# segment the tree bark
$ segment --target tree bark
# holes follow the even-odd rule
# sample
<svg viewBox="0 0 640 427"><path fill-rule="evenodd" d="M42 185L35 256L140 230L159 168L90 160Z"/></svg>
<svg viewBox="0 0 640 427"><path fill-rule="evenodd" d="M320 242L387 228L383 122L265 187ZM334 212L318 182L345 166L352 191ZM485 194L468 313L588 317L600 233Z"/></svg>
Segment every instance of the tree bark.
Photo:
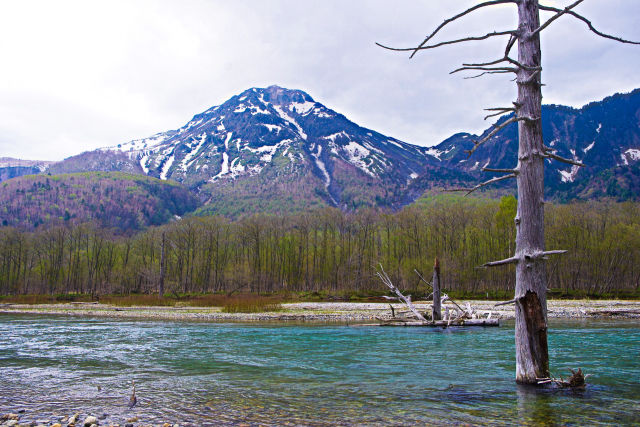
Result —
<svg viewBox="0 0 640 427"><path fill-rule="evenodd" d="M434 267L433 278L432 282L433 294L432 319L433 321L442 320L441 309L441 301L440 278L440 271L438 258L436 256Z"/></svg>
<svg viewBox="0 0 640 427"><path fill-rule="evenodd" d="M537 384L536 378L544 378L549 376L549 361L547 343L547 328L546 275L543 257L538 255L544 252L544 165L541 117L541 89L540 78L541 56L539 32L530 36L540 25L538 0L520 0L518 4L519 26L518 50L519 62L525 67L520 67L517 74L518 86L517 117L526 119L519 121L518 186L518 205L515 219L516 231L516 245L515 254L516 262L515 317L516 370L516 379L517 383Z"/></svg>

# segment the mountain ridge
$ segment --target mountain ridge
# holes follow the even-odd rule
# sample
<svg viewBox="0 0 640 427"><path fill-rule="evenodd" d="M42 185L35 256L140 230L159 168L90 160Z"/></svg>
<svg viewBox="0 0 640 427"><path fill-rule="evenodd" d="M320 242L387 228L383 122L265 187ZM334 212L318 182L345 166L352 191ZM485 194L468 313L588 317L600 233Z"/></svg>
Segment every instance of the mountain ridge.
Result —
<svg viewBox="0 0 640 427"><path fill-rule="evenodd" d="M304 91L272 85L266 88L250 88L194 116L182 127L114 146L86 152L46 166L46 172L120 171L180 182L196 194L203 205L199 211L204 214L222 213L234 217L265 210L273 213L299 211L319 206L335 206L347 211L367 206L394 209L413 202L428 190L468 186L490 178L492 173L481 173L482 167L513 168L517 161L517 126L512 124L495 135L469 157L465 151L471 149L474 140L485 136L509 116L502 117L480 135L460 131L433 147L416 146L360 126L314 99ZM609 197L620 199L638 199L640 190L640 88L631 92L612 95L579 108L551 104L542 106L544 143L559 155L587 163L583 169L547 160L545 182L547 197L552 200L566 200L574 198ZM495 186L495 193L512 193L516 182L506 182Z"/></svg>

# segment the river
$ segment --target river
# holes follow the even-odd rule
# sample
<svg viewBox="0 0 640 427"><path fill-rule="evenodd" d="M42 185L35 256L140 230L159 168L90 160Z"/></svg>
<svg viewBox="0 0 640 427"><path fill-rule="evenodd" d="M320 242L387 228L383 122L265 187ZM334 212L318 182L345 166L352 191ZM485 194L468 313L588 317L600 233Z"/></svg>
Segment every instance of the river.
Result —
<svg viewBox="0 0 640 427"><path fill-rule="evenodd" d="M100 424L123 423L132 416L147 424L176 423L183 425L346 425L487 424L500 425L527 424L628 425L640 423L640 322L633 321L577 320L550 320L549 343L552 374L567 376L570 366L592 374L585 392L539 391L516 385L512 322L497 328L398 328L354 327L332 324L256 324L143 321L23 315L0 315L0 413L24 411L24 419L52 419L77 412L106 417ZM138 403L132 410L127 407L133 380L136 384Z"/></svg>

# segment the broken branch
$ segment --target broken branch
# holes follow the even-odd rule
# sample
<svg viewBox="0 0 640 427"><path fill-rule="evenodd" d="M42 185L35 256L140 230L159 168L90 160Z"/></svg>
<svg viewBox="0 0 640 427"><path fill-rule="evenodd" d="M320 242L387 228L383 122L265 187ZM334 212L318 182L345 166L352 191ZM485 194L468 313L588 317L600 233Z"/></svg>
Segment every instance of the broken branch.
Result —
<svg viewBox="0 0 640 427"><path fill-rule="evenodd" d="M552 17L543 24L536 30L529 34L529 37L534 37L550 25L554 21L570 11L570 10L578 5L585 0L577 0L577 1L561 10L560 10Z"/></svg>
<svg viewBox="0 0 640 427"><path fill-rule="evenodd" d="M485 74L504 73L509 73L511 72L516 73L518 69L511 67L495 67L473 66L464 66L450 72L449 74L454 74L463 71L476 70L485 72Z"/></svg>
<svg viewBox="0 0 640 427"><path fill-rule="evenodd" d="M489 118L504 115L515 111L516 110L512 108L510 109L505 109L501 111L494 113L488 115L484 117L484 120L486 120Z"/></svg>
<svg viewBox="0 0 640 427"><path fill-rule="evenodd" d="M491 184L497 182L508 179L517 177L516 172L511 174L499 177L495 177L489 180L475 186L471 188L462 188L447 190L453 192L463 191L467 191L465 196L470 194L475 191L483 187Z"/></svg>
<svg viewBox="0 0 640 427"><path fill-rule="evenodd" d="M574 17L586 23L588 27L592 32L601 37L628 44L634 44L638 45L640 42L631 41L615 36L604 33L596 29L592 24L590 20L579 14L569 9L566 14ZM563 10L554 7L539 5L540 10L556 12L560 12Z"/></svg>
<svg viewBox="0 0 640 427"><path fill-rule="evenodd" d="M515 174L519 173L519 170L517 169L496 169L483 167L481 170L485 172L507 173Z"/></svg>
<svg viewBox="0 0 640 427"><path fill-rule="evenodd" d="M509 258L497 261L488 262L479 267L480 268L492 267L515 263L519 262L519 259L515 257L510 257L512 258Z"/></svg>
<svg viewBox="0 0 640 427"><path fill-rule="evenodd" d="M468 152L469 156L476 150L478 146L479 146L487 141L501 130L508 126L510 124L518 121L519 119L516 117L512 117L504 122L504 123L498 126L491 132L485 137L478 141L474 141L474 147L470 150Z"/></svg>
<svg viewBox="0 0 640 427"><path fill-rule="evenodd" d="M433 45L422 45L418 47L410 48L395 48L384 45L376 42L376 45L385 49L395 51L412 51L432 49L447 45L455 44L460 43L472 41L478 41L485 40L492 37L499 36L507 35L511 35L515 32L512 30L507 31L503 31L499 32L495 31L481 36L474 36L458 39L440 42Z"/></svg>
<svg viewBox="0 0 640 427"><path fill-rule="evenodd" d="M544 148L544 156L548 157L561 162L581 167L585 167L585 164L578 161L565 158L555 154L549 148L545 147Z"/></svg>
<svg viewBox="0 0 640 427"><path fill-rule="evenodd" d="M444 27L450 23L465 16L466 15L476 10L484 7L491 6L508 3L516 3L516 0L492 0L491 1L487 1L478 4L454 16L443 21L430 35L426 37L420 45L416 48L414 50L410 57L411 58L425 45Z"/></svg>
<svg viewBox="0 0 640 427"><path fill-rule="evenodd" d="M381 264L380 265L381 272L376 272L376 275L381 279L384 284L388 287L397 295L399 299L403 301L416 317L420 320L426 322L427 320L418 311L413 305L411 301L410 296L406 297L400 292L398 288L394 286L386 272L384 270Z"/></svg>

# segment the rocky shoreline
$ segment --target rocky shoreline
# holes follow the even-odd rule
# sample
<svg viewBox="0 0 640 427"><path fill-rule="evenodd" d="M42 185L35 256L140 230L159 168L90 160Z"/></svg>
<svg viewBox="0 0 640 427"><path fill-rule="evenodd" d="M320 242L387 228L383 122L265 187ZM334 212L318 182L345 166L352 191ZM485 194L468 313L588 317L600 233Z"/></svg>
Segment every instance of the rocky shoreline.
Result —
<svg viewBox="0 0 640 427"><path fill-rule="evenodd" d="M106 422L109 414L103 414L97 417L92 415L81 415L79 412L69 416L61 416L53 414L49 417L35 418L22 409L16 413L9 413L0 415L0 427L97 427L101 426L120 427L135 427L152 426L153 424L146 423L139 424L139 417L134 417L127 419L122 423L118 423ZM161 427L180 427L180 424L162 423L157 425Z"/></svg>
<svg viewBox="0 0 640 427"><path fill-rule="evenodd" d="M352 323L373 321L392 317L389 303L312 302L282 304L282 310L276 312L254 313L223 313L219 307L118 307L104 304L86 303L40 305L0 304L0 313L11 314L31 314L118 318L192 321L268 322L276 321L289 322L293 321L306 322L333 322ZM549 300L548 305L548 318L607 318L640 319L640 301L602 300ZM498 301L458 301L464 308L468 302L480 318L490 316L505 320L514 318L514 304L497 306ZM429 302L418 302L414 304L420 311L426 311L430 308ZM405 310L401 304L393 303L396 312Z"/></svg>

